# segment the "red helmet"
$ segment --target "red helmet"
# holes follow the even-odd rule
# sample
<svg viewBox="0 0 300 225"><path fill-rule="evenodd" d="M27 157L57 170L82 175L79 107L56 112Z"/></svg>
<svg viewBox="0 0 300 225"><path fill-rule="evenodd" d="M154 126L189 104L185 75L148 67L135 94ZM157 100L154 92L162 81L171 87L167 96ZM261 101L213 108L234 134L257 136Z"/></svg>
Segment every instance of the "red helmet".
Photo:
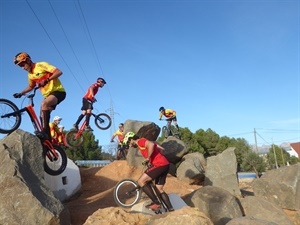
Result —
<svg viewBox="0 0 300 225"><path fill-rule="evenodd" d="M25 52L20 52L22 53L18 53L14 58L14 62L17 66L18 65L22 62L25 62L28 58L31 59L31 57Z"/></svg>

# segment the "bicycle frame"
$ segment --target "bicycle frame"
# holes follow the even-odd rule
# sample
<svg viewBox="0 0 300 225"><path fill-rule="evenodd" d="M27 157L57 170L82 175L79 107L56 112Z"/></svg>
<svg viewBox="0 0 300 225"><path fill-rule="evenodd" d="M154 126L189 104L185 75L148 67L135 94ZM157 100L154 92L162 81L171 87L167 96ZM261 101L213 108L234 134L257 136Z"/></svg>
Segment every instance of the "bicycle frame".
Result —
<svg viewBox="0 0 300 225"><path fill-rule="evenodd" d="M30 119L35 131L43 131L43 128L41 123L36 113L35 114L33 99L34 96L36 91L39 88L35 87L37 88L34 88L34 93L27 96L30 100L30 104L19 110L12 113L7 114L6 116L11 116L19 114L20 116L23 112L27 112L28 116L29 114ZM54 156L56 160L59 157L57 153L54 149L50 140L46 139L44 140L42 140L42 144L47 147L47 148L52 150L51 152ZM48 151L47 153L46 153L49 159L52 160L50 155Z"/></svg>

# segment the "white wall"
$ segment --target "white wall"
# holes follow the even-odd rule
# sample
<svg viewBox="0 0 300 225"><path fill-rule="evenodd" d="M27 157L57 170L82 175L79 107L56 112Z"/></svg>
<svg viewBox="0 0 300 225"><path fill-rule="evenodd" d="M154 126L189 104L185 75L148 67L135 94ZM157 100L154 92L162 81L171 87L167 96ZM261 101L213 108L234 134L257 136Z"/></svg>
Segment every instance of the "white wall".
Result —
<svg viewBox="0 0 300 225"><path fill-rule="evenodd" d="M72 160L68 159L67 163L67 167L63 173L59 175L55 176L50 175L45 172L44 175L46 185L52 190L56 198L57 198L61 201L67 200L77 192L80 190L81 186L81 180L80 171L78 167Z"/></svg>

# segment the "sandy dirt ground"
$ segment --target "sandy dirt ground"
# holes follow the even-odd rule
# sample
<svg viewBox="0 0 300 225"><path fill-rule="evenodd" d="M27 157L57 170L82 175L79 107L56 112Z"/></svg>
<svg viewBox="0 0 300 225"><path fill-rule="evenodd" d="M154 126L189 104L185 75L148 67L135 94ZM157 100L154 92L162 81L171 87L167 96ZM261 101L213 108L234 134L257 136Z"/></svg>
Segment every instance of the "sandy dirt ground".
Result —
<svg viewBox="0 0 300 225"><path fill-rule="evenodd" d="M122 160L116 161L102 168L82 168L80 169L82 185L81 190L67 202L64 204L70 211L72 225L80 225L84 224L88 217L99 209L109 207L118 207L113 198L113 190L118 181L125 178L130 178L137 179L142 174L142 170L128 166L127 161ZM176 177L169 176L164 190L168 193L175 193L182 197L202 187L198 185L189 185L180 181L178 181ZM242 191L245 195L249 195L253 194L250 184L250 181L240 182ZM288 216L293 217L296 212L287 210L285 210Z"/></svg>

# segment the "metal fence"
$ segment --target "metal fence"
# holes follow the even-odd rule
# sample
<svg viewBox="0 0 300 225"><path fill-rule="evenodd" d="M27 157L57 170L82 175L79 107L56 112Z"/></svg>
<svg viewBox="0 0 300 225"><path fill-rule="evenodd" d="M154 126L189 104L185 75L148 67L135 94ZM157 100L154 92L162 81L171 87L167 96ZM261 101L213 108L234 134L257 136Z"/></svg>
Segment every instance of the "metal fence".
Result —
<svg viewBox="0 0 300 225"><path fill-rule="evenodd" d="M88 167L102 167L107 165L111 163L111 161L109 160L79 160L75 161L75 162L77 166Z"/></svg>

